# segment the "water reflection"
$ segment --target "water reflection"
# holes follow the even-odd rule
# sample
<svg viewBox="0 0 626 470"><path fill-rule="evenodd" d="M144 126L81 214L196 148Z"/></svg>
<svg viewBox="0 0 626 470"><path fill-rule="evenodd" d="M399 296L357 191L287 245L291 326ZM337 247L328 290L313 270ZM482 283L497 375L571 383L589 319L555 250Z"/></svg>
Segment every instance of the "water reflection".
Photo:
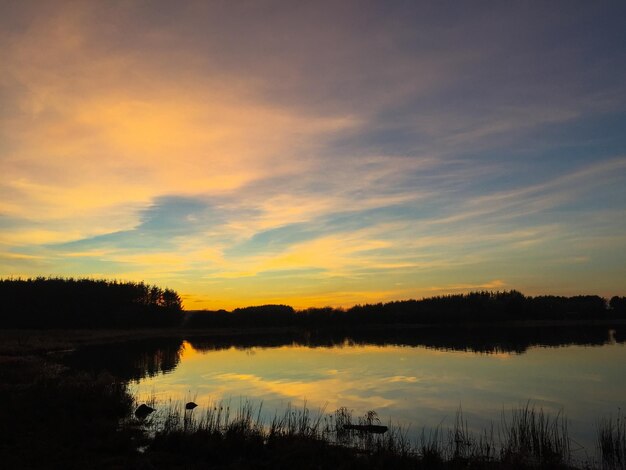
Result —
<svg viewBox="0 0 626 470"><path fill-rule="evenodd" d="M614 414L626 395L626 351L623 330L587 326L583 328L532 327L522 328L431 328L364 330L347 335L340 332L304 332L293 334L190 337L186 340L168 338L86 348L72 355L73 366L94 370L107 370L127 380L136 380L133 390L141 401L154 395L162 404L170 399L184 402L191 399L200 405L198 413L212 401L245 399L262 406L267 419L290 404L300 406L306 401L310 409L325 408L329 413L344 405L359 415L375 409L383 419L409 427L413 436L424 427L450 426L460 404L471 428L482 429L499 420L503 410L531 403L553 414L563 411L570 421L571 435L588 449L593 448L596 423L600 417Z"/></svg>
<svg viewBox="0 0 626 470"><path fill-rule="evenodd" d="M529 348L535 346L554 347L570 345L598 346L611 342L622 343L626 341L624 330L609 329L605 326L547 326L509 327L488 326L446 327L414 327L352 330L348 331L334 330L304 331L297 333L285 333L268 335L250 334L242 334L231 337L225 336L195 337L191 336L186 338L197 351L210 351L229 348L276 347L291 345L313 347L341 347L345 345L377 345L420 346L444 350L476 352L489 354L500 353L523 353Z"/></svg>
<svg viewBox="0 0 626 470"><path fill-rule="evenodd" d="M97 373L105 371L123 380L130 381L135 381L172 371L177 367L180 362L183 349L183 341L179 338L161 338L159 339L145 339L120 343L86 346L66 358L65 362L68 366L78 369Z"/></svg>
<svg viewBox="0 0 626 470"><path fill-rule="evenodd" d="M456 411L461 406L471 429L478 431L500 421L503 410L524 406L528 402L553 415L562 412L568 417L572 437L587 449L593 451L596 423L600 417L611 415L626 404L626 346L618 344L608 344L598 347L572 345L559 348L532 347L525 354L508 353L480 354L462 351L446 351L421 346L357 345L328 348L313 348L295 345L267 348L197 350L186 342L183 357L176 371L140 381L134 390L141 398L155 396L159 402L166 403L170 399L181 402L191 399L200 404L199 413L212 401L231 400L231 408L237 408L240 399L249 400L256 406L262 404L266 423L290 405L300 407L305 403L312 410L323 408L329 412L345 406L359 416L374 409L384 421L408 427L409 438L416 439L423 427L432 429L442 425L444 429L452 425Z"/></svg>
<svg viewBox="0 0 626 470"><path fill-rule="evenodd" d="M448 327L417 327L352 330L348 332L339 330L328 330L270 333L245 333L233 335L217 334L210 336L188 336L187 341L195 351L206 352L233 348L252 352L253 348L276 348L284 346L302 346L310 348L338 348L359 345L424 347L446 351L461 351L488 354L522 354L533 346L554 347L571 345L594 346L626 342L625 330L608 329L604 326L587 325L583 327L569 326L547 326L511 327L481 326L456 328ZM179 364L183 350L183 338L167 337L137 340L120 343L86 346L67 358L66 363L71 367L95 372L106 371L124 380L136 381L159 374L173 371Z"/></svg>

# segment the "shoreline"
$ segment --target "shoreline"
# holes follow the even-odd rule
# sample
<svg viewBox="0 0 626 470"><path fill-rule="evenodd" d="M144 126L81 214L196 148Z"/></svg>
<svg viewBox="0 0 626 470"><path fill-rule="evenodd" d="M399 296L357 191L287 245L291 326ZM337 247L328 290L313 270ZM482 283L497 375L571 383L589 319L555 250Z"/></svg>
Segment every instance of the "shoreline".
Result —
<svg viewBox="0 0 626 470"><path fill-rule="evenodd" d="M417 324L368 324L360 326L307 328L288 326L284 327L212 328L187 328L183 327L167 328L75 329L0 329L0 355L14 355L24 353L48 353L68 351L86 344L102 344L149 339L168 338L178 338L182 340L187 338L210 337L223 338L256 335L263 337L274 335L301 334L309 332L335 332L349 336L351 332L358 333L371 332L424 331L444 328L452 331L509 328L576 327L592 326L597 327L616 327L626 325L626 319L601 319L597 320L525 320L490 322L439 323Z"/></svg>

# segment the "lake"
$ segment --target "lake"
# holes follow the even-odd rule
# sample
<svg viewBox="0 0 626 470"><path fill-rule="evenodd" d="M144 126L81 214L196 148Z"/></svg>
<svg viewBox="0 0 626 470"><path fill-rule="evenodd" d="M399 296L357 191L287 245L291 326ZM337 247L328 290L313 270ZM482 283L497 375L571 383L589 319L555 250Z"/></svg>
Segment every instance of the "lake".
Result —
<svg viewBox="0 0 626 470"><path fill-rule="evenodd" d="M529 404L553 415L561 413L567 417L573 450L582 458L595 453L596 426L601 417L615 416L626 404L626 349L622 328L586 327L485 328L481 327L457 329L439 328L371 330L349 335L338 333L262 335L167 338L85 348L73 356L74 365L108 370L129 380L140 402L156 397L157 408L166 406L170 400L182 403L192 400L200 405L197 412L221 400L236 409L243 400L262 407L262 414L268 420L289 406L330 413L345 406L358 416L374 409L383 423L402 426L413 440L424 430L452 427L459 408L472 431L500 424L503 412Z"/></svg>

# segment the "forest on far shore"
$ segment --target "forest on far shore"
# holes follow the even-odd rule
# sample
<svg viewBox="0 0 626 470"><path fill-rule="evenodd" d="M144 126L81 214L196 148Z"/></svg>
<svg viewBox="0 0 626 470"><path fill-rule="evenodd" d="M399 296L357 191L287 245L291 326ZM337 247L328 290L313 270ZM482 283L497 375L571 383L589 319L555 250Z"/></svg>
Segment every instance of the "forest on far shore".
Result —
<svg viewBox="0 0 626 470"><path fill-rule="evenodd" d="M0 328L136 328L141 327L232 328L283 327L312 329L325 328L347 328L371 325L416 324L459 324L481 322L503 322L533 320L570 320L585 321L626 319L626 297L615 296L608 300L597 295L561 296L545 295L531 297L514 290L497 292L486 291L430 297L419 300L408 300L359 305L346 309L328 307L307 309L298 311L287 305L265 305L225 310L184 312L179 294L174 290L142 283L86 279L40 277L29 279L0 279L0 296L3 306L0 315Z"/></svg>
<svg viewBox="0 0 626 470"><path fill-rule="evenodd" d="M178 294L173 290L141 283L86 279L37 277L30 279L0 279L0 296L3 306L0 316L0 328L113 328L178 326L182 320L182 303Z"/></svg>

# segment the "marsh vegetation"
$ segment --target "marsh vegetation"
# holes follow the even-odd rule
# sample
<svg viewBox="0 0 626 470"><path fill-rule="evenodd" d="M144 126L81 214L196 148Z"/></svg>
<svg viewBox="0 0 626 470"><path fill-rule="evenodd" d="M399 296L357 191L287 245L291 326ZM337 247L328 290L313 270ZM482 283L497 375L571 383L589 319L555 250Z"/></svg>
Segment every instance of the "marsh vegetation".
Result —
<svg viewBox="0 0 626 470"><path fill-rule="evenodd" d="M191 414L181 408L180 404L169 404L160 416L154 416L148 426L155 437L146 450L146 455L158 454L161 459L166 454L180 455L185 464L193 468L209 462L217 466L233 464L233 458L253 467L260 465L269 468L297 465L307 468L350 468L354 465L364 468L574 468L576 461L570 449L567 421L562 415L552 416L529 405L503 413L501 422L478 433L471 432L460 408L453 427L422 431L420 438L412 442L401 427L390 425L386 432L374 433L365 430L380 426L380 420L374 410L356 418L350 410L344 407L327 414L324 409L312 412L304 406L298 409L288 408L268 422L263 421L261 412L249 402L241 402L232 409L230 403L212 403L202 412ZM224 449L240 449L232 455Z"/></svg>

